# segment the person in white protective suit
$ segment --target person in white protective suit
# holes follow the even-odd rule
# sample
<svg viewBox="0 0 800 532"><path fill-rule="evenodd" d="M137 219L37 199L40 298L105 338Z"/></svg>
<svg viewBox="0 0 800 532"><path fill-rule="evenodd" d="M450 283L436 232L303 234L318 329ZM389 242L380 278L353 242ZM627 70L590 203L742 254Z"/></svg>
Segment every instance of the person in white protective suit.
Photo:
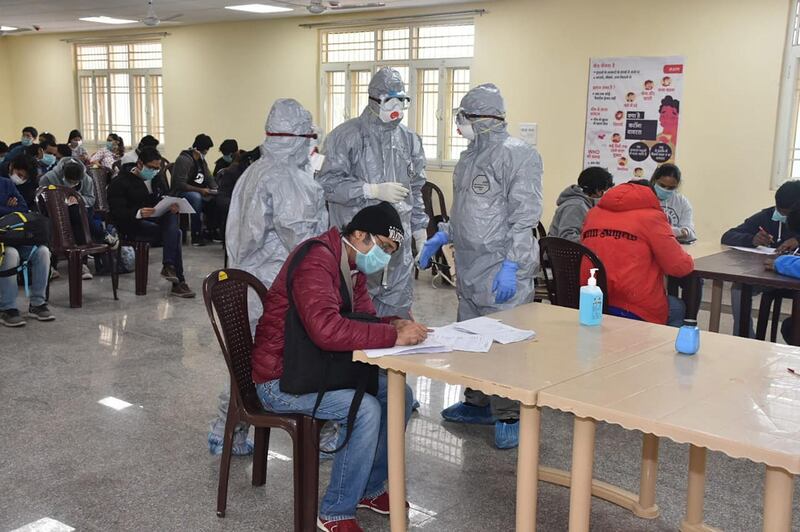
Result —
<svg viewBox="0 0 800 532"><path fill-rule="evenodd" d="M260 147L261 157L249 166L236 183L231 200L225 236L229 267L244 270L254 275L269 288L290 252L302 241L325 232L328 228L328 218L322 188L315 181L309 159L317 137L313 126L311 114L294 99L277 99L271 108L265 126L266 138ZM229 400L229 391L227 385L219 397L218 416L212 420L208 439L209 451L213 454L221 454L225 423ZM252 453L253 445L247 438L249 426L242 423L235 428L233 454L244 455ZM251 330L254 330L263 311L260 301L252 294L248 301Z"/></svg>
<svg viewBox="0 0 800 532"><path fill-rule="evenodd" d="M422 249L419 259L421 268L429 268L431 259L444 243L453 242L457 267L458 320L462 321L513 308L532 301L539 259L538 244L532 236L542 213L542 161L537 149L508 134L504 101L498 88L491 83L472 88L463 98L459 109L453 111L460 135L469 140L468 148L462 152L453 175L453 204L449 222L440 224L439 230ZM514 401L496 396L489 397L476 390L466 389L464 401L451 406L441 413L445 420L464 423L495 424L495 445L500 449L517 447L518 441L519 404Z"/></svg>
<svg viewBox="0 0 800 532"><path fill-rule="evenodd" d="M426 181L425 172L425 157L420 138L401 123L409 101L402 78L396 70L384 66L373 77L368 88L369 102L359 117L347 121L334 129L326 139L323 152L325 158L317 179L324 189L329 208L331 226L344 227L359 210L383 201L390 202L400 215L406 234L412 234L419 250L424 245L427 235L428 217L425 213L421 190ZM384 273L369 278L369 290L379 317L396 316L409 319L413 295L413 260L411 246L403 246L400 253L394 254Z"/></svg>

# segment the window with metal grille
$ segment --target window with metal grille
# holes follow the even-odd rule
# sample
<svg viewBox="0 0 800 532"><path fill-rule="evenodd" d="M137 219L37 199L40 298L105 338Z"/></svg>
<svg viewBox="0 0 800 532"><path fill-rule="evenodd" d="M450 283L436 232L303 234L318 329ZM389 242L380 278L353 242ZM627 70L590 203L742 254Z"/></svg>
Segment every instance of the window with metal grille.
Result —
<svg viewBox="0 0 800 532"><path fill-rule="evenodd" d="M388 27L322 31L320 35L321 78L321 126L326 133L347 120L360 114L368 102L368 85L373 73L382 66L389 66L399 71L405 81L407 94L412 97L411 105L402 122L420 135L429 165L452 165L466 146L466 141L457 134L453 121L452 111L469 88L471 63L474 51L474 26L472 22L459 21L446 24L426 25L405 25Z"/></svg>
<svg viewBox="0 0 800 532"><path fill-rule="evenodd" d="M784 181L792 179L800 179L800 0L796 0L792 6L787 31L783 71L782 75L773 162L771 184L773 188L778 188Z"/></svg>
<svg viewBox="0 0 800 532"><path fill-rule="evenodd" d="M162 58L162 47L160 42L134 42L136 43L75 44L80 128L86 143L102 144L111 132L120 135L128 146L135 146L142 137L149 134L158 138L161 143L165 143L163 97Z"/></svg>

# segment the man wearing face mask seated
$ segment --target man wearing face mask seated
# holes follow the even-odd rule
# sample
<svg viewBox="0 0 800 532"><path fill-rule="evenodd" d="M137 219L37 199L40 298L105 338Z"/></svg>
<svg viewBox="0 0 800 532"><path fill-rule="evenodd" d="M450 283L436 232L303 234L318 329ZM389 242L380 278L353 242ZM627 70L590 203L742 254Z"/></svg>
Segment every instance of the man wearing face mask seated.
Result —
<svg viewBox="0 0 800 532"><path fill-rule="evenodd" d="M108 199L111 217L121 234L130 239L149 241L153 244L162 244L163 255L161 276L172 283L170 295L183 298L192 298L196 295L185 282L182 259L182 235L179 227L178 206L173 204L170 211L159 217L154 217L154 207L169 191L169 186L160 171L162 157L154 147L145 147L140 151L136 165L132 168L122 170L108 187Z"/></svg>
<svg viewBox="0 0 800 532"><path fill-rule="evenodd" d="M35 203L34 205L35 194L38 184L36 180L36 161L22 154L10 161L9 166L8 178L13 182L29 209L35 210Z"/></svg>
<svg viewBox="0 0 800 532"><path fill-rule="evenodd" d="M282 413L301 413L341 423L338 445L341 449L335 453L330 482L320 505L317 529L332 532L358 532L362 530L356 519L356 508L365 508L384 515L389 514L389 502L387 493L386 376L374 373L373 392L364 394L359 405L357 389L328 387L319 402L317 393L293 393L291 385L299 377L333 373L311 364L299 366L300 352L321 353L318 359L324 359L324 353L337 352L337 360L352 350L419 344L427 337L427 330L423 325L394 317L375 318L376 312L367 290L367 275L380 272L402 245L407 245L400 217L390 203L382 202L358 211L343 233L336 227L299 245L289 256L274 281L265 301L265 311L258 324L252 355L252 376L261 402L267 410ZM411 414L412 394L407 385L405 410L406 422ZM352 366L352 372L361 371L362 366ZM356 411L349 415L352 404Z"/></svg>

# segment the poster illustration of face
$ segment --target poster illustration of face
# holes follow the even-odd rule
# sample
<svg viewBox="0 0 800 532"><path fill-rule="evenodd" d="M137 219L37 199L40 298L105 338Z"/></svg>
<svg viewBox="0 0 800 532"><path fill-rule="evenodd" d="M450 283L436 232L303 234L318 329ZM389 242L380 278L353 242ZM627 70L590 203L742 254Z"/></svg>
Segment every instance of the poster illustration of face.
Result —
<svg viewBox="0 0 800 532"><path fill-rule="evenodd" d="M584 148L584 167L600 166L609 170L618 184L632 179L649 178L660 164L675 161L677 150L679 122L685 71L685 58L681 56L663 57L619 57L590 59L587 105L586 132Z"/></svg>

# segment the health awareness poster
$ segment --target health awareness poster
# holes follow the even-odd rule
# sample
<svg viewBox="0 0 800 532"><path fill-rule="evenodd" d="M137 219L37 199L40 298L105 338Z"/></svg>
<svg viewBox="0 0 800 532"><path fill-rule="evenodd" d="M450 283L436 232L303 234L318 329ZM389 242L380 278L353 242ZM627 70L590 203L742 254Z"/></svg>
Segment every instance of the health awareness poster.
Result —
<svg viewBox="0 0 800 532"><path fill-rule="evenodd" d="M592 58L590 64L584 156L584 167L599 166L607 168L618 184L634 179L649 179L657 166L667 162L675 162L683 88L685 56Z"/></svg>

